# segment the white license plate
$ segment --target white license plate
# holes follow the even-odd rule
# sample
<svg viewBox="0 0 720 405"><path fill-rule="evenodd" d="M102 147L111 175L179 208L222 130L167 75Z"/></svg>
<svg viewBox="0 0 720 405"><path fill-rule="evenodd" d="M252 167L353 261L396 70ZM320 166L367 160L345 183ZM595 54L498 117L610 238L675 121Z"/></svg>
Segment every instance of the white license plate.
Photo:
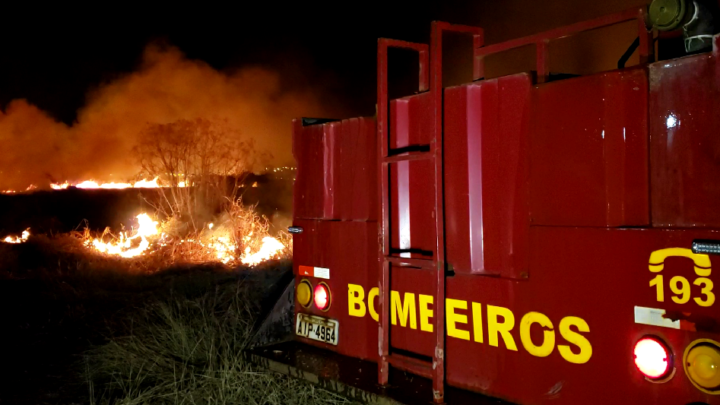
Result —
<svg viewBox="0 0 720 405"><path fill-rule="evenodd" d="M334 345L338 345L339 327L339 322L336 320L319 317L317 316L298 313L296 321L296 335L323 342Z"/></svg>

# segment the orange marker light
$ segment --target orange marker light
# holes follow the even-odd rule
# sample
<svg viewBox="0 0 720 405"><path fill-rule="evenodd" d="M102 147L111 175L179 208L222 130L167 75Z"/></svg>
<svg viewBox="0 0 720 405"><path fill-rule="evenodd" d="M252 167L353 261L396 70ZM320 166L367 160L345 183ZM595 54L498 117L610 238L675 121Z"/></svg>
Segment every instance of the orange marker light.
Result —
<svg viewBox="0 0 720 405"><path fill-rule="evenodd" d="M324 283L319 283L314 290L314 300L315 306L319 309L324 311L330 308L331 297L329 287Z"/></svg>
<svg viewBox="0 0 720 405"><path fill-rule="evenodd" d="M312 300L312 287L309 281L303 279L298 285L296 289L296 297L298 302L302 306L306 308L311 304Z"/></svg>
<svg viewBox="0 0 720 405"><path fill-rule="evenodd" d="M658 379L663 377L667 374L671 367L670 362L671 355L669 351L663 343L656 338L646 337L639 340L635 345L634 349L635 365L642 374L651 379Z"/></svg>

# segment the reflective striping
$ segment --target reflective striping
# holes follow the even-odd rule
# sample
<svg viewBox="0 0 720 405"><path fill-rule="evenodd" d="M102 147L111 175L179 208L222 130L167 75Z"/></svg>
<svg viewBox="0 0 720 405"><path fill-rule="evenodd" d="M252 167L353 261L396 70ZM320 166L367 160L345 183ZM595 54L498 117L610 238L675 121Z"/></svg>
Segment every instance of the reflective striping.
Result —
<svg viewBox="0 0 720 405"><path fill-rule="evenodd" d="M681 329L680 320L671 320L664 317L666 311L662 309L634 306L634 317L635 323L677 329Z"/></svg>
<svg viewBox="0 0 720 405"><path fill-rule="evenodd" d="M313 277L314 275L314 267L300 265L298 269L299 275Z"/></svg>
<svg viewBox="0 0 720 405"><path fill-rule="evenodd" d="M328 268L317 267L307 266L300 265L298 269L299 276L300 275L330 280L330 269Z"/></svg>
<svg viewBox="0 0 720 405"><path fill-rule="evenodd" d="M319 278L326 279L330 279L330 268L314 267L314 277Z"/></svg>

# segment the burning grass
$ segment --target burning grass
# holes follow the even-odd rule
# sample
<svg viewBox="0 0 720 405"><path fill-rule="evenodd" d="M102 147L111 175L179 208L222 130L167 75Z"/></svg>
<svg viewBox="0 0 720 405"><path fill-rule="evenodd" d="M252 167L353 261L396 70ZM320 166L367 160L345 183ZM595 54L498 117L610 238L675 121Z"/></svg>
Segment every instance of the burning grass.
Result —
<svg viewBox="0 0 720 405"><path fill-rule="evenodd" d="M125 229L93 232L90 228L56 235L12 234L0 246L0 286L14 294L23 283L42 290L39 298L20 293L5 299L3 325L17 321L6 334L16 338L7 346L13 348L12 364L39 374L33 381L47 381L48 358L57 356L57 387L67 387L68 358L85 352L82 373L91 404L316 404L349 403L345 399L302 382L252 367L242 357L258 312L258 297L272 288L265 282L246 283L250 279L263 279L278 264L287 272L292 251L292 238L285 232L274 233L267 219L258 215L253 207L240 204L242 177L257 159L252 144L230 140L226 126L204 120L182 121L148 127L148 136L135 148L146 177L155 180L131 184L134 188L156 188L144 201L156 211L137 215L133 224ZM88 182L75 184L73 188L128 188L131 183L100 184ZM5 385L13 399L29 395L15 383ZM14 314L40 308L35 320ZM30 368L25 355L42 351ZM37 331L25 332L31 322L40 325ZM7 403L43 403L35 398L31 401L12 401ZM70 188L70 183L55 184L59 189ZM14 381L26 383L21 372ZM44 326L52 320L52 333ZM87 352L88 340L96 346ZM47 316L46 309L59 312Z"/></svg>
<svg viewBox="0 0 720 405"><path fill-rule="evenodd" d="M198 228L193 227L176 217L161 222L153 220L149 215L144 213L137 216L137 227L114 235L107 228L102 234L93 236L88 228L78 236L86 247L101 254L126 258L135 258L135 262L143 268L166 267L177 264L218 262L228 266L243 265L254 266L266 261L290 257L292 253L292 237L283 231L272 237L268 220L256 214L253 207L245 207L234 201L215 221Z"/></svg>
<svg viewBox="0 0 720 405"><path fill-rule="evenodd" d="M209 223L198 231L188 228L187 224L174 218L161 222L156 221L145 213L137 215L137 226L113 234L108 227L102 233L93 233L87 225L82 232L75 231L65 234L51 235L33 235L32 238L43 243L79 256L95 256L96 260L123 261L121 267L137 272L152 273L175 265L207 264L214 263L226 268L241 266L256 266L268 261L279 260L292 257L292 236L283 230L272 236L268 219L256 214L252 207L244 207L235 202L230 209L218 217L219 221ZM10 234L0 241L5 244L22 244L31 239L29 228L19 236Z"/></svg>
<svg viewBox="0 0 720 405"><path fill-rule="evenodd" d="M238 199L242 180L251 166L261 158L255 153L253 141L240 141L230 136L232 132L225 123L199 119L193 121L181 120L167 124L152 124L146 128L145 135L133 150L145 174L155 179L150 183L157 185L157 179L162 178L172 187L158 187L158 200L146 202L155 208L156 216L165 220L157 220L144 213L137 216L137 227L112 235L107 229L101 236L93 236L87 230L82 236L85 245L103 254L131 258L150 258L154 265L168 266L177 263L196 263L219 262L226 266L243 265L253 266L268 260L290 257L292 249L290 236L283 232L272 236L269 231L270 225L266 219L257 215L252 207L244 207Z"/></svg>
<svg viewBox="0 0 720 405"><path fill-rule="evenodd" d="M3 243L16 244L23 243L27 241L30 235L29 229L25 230L25 232L24 230L20 236L14 236L10 235L6 237L2 240Z"/></svg>

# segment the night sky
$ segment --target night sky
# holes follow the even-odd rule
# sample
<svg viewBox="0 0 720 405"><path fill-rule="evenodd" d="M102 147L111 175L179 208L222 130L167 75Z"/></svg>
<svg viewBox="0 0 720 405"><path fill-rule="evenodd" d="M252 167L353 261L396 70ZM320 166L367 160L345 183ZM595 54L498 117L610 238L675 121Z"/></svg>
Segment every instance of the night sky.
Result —
<svg viewBox="0 0 720 405"><path fill-rule="evenodd" d="M439 20L483 26L486 31L486 43L494 43L618 11L648 2L644 0L575 1L571 0L537 1L512 0L508 1L478 1L418 3L361 2L353 3L334 2L323 6L298 3L229 2L224 5L196 4L189 6L130 6L125 2L85 8L42 9L39 5L35 8L4 13L2 24L2 58L0 64L0 106L4 107L11 99L24 98L65 123L72 124L77 109L83 105L87 91L135 68L146 45L152 41L160 41L177 46L190 58L204 60L216 69L227 70L257 64L279 71L287 87L312 87L341 107L342 116L369 115L374 113L376 39L381 36L428 43L430 21ZM601 44L593 51L595 56L608 54L610 68L634 37L632 24L615 31L619 39L609 47ZM410 80L405 73L412 70L412 61L399 58L392 73L397 81ZM523 55L509 55L503 65L528 70L527 62L519 62ZM461 83L469 73L459 62L447 70ZM578 60L588 61L588 49L576 52ZM456 51L448 57L463 60L463 52Z"/></svg>

